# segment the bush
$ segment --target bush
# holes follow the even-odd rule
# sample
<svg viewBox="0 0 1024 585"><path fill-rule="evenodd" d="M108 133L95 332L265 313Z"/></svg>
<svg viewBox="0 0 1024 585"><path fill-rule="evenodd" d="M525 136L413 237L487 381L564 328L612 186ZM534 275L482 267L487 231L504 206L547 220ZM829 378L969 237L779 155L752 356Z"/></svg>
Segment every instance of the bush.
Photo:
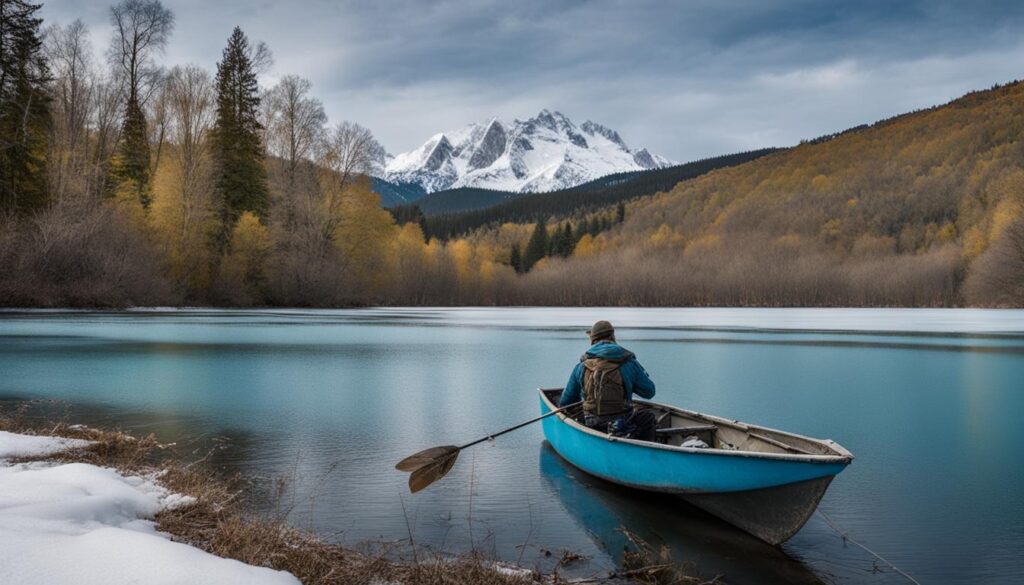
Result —
<svg viewBox="0 0 1024 585"><path fill-rule="evenodd" d="M0 235L3 249L0 253L0 306L116 307L178 304L182 298L165 274L160 257L148 239L114 203L82 203L68 200L56 204L45 211L19 221L8 219L4 221Z"/></svg>
<svg viewBox="0 0 1024 585"><path fill-rule="evenodd" d="M973 305L1004 307L1017 307L1024 306L1024 217L1021 217L1006 228L996 240L972 265L965 287L968 302Z"/></svg>

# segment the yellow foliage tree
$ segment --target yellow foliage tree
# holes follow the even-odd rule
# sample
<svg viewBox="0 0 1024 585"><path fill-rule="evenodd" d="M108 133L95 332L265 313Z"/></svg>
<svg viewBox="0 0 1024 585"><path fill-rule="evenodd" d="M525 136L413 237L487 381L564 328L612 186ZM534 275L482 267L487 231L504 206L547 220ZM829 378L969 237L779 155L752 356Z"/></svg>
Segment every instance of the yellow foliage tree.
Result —
<svg viewBox="0 0 1024 585"><path fill-rule="evenodd" d="M379 294L394 280L397 266L397 248L395 244L398 230L390 213L381 207L379 195L372 191L368 177L364 176L345 186L335 213L340 215L332 234L332 240L340 252L348 275L353 282L355 290L369 297Z"/></svg>
<svg viewBox="0 0 1024 585"><path fill-rule="evenodd" d="M152 183L152 201L147 219L153 233L165 255L171 272L177 281L183 282L193 295L202 294L210 287L212 260L210 241L216 222L207 184L193 181L187 186L177 157L169 156L162 160L154 175ZM141 212L141 206L134 197L118 197L122 205L137 206Z"/></svg>
<svg viewBox="0 0 1024 585"><path fill-rule="evenodd" d="M470 284L473 273L473 247L464 239L459 239L449 243L447 248L454 264L460 285Z"/></svg>
<svg viewBox="0 0 1024 585"><path fill-rule="evenodd" d="M221 263L222 279L242 289L245 296L244 302L259 302L263 296L263 288L266 277L266 264L270 249L270 239L267 228L254 213L246 211L240 218L232 230L229 247L230 251Z"/></svg>
<svg viewBox="0 0 1024 585"><path fill-rule="evenodd" d="M573 253L574 257L585 258L594 255L595 251L594 238L589 234L585 234L577 243Z"/></svg>
<svg viewBox="0 0 1024 585"><path fill-rule="evenodd" d="M676 246L681 246L685 244L685 239L682 235L678 234L670 227L664 223L648 238L648 246L656 248L666 248Z"/></svg>
<svg viewBox="0 0 1024 585"><path fill-rule="evenodd" d="M992 217L989 241L993 241L997 240L1004 230L1024 214L1024 209L1021 203L1015 199L1011 198L1005 198L997 205Z"/></svg>

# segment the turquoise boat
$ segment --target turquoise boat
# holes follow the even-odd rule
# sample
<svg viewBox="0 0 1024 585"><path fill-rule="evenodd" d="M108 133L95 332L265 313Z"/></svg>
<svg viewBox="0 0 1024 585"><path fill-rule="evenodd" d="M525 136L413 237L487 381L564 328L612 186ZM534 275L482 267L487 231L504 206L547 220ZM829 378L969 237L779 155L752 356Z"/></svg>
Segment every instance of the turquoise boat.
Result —
<svg viewBox="0 0 1024 585"><path fill-rule="evenodd" d="M543 419L544 434L551 447L569 463L585 472L608 481L638 489L675 494L694 505L773 545L782 543L798 531L813 513L833 478L853 461L852 454L834 441L816 439L678 408L650 401L636 400L637 405L655 410L657 417L657 442L640 441L611 435L588 428L563 412ZM555 410L562 389L539 389L541 414ZM709 447L685 447L681 444L692 436L702 441Z"/></svg>

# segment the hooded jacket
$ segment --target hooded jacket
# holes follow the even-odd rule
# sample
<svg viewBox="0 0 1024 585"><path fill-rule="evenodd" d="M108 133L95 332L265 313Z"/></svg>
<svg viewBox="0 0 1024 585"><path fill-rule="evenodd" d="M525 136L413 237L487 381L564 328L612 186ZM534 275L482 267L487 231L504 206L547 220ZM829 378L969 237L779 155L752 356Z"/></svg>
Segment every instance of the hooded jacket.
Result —
<svg viewBox="0 0 1024 585"><path fill-rule="evenodd" d="M643 398L649 399L655 396L655 384L633 354L613 341L599 341L589 348L575 367L572 372L559 401L560 407L582 400L583 376L583 360L595 357L624 362L619 369L626 393L626 403L631 402L633 392Z"/></svg>

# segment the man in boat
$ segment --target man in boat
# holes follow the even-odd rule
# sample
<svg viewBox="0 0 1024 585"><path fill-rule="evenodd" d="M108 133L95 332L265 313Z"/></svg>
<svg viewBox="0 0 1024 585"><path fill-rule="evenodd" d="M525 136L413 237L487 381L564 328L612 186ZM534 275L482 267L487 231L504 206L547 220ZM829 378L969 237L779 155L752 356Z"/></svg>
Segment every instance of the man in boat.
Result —
<svg viewBox="0 0 1024 585"><path fill-rule="evenodd" d="M653 441L655 437L656 416L652 410L633 407L632 397L634 393L643 398L652 399L655 394L655 385L637 359L634 354L616 343L614 328L610 322L602 320L595 323L587 332L592 345L583 355L573 370L560 399L560 407L583 400L584 425L596 430L621 434L640 440Z"/></svg>

